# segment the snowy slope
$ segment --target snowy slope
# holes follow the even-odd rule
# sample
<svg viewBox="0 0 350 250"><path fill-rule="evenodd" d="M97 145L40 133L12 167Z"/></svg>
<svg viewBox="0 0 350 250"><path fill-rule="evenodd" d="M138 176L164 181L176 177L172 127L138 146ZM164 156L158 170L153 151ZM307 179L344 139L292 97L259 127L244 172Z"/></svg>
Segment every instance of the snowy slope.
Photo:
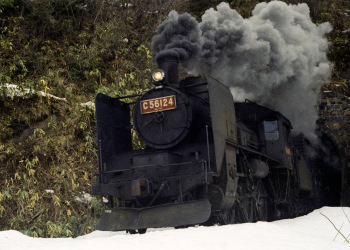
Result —
<svg viewBox="0 0 350 250"><path fill-rule="evenodd" d="M339 234L334 241L337 232L333 226L321 213L327 216L344 235L350 238L350 220L350 208L339 208L324 207L313 212L308 215L294 219L284 220L272 222L263 222L234 225L206 227L196 227L184 229L153 229L142 235L130 235L123 232L106 232L96 231L90 234L73 239L67 238L48 239L27 237L19 232L13 230L0 232L0 249L8 250L21 249L33 249L37 250L46 249L85 250L122 249L165 249L170 250L199 249L203 250L210 249L309 249L350 249L350 244L344 242L344 238Z"/></svg>

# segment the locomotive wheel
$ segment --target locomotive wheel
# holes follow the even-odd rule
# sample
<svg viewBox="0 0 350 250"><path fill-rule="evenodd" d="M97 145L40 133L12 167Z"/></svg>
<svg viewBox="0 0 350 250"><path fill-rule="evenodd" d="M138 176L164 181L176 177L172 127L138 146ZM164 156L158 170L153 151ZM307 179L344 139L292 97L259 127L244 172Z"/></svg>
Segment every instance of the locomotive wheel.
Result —
<svg viewBox="0 0 350 250"><path fill-rule="evenodd" d="M236 221L235 217L236 215L235 207L233 205L232 208L225 210L222 211L222 216L221 220L223 221L223 224L234 224Z"/></svg>
<svg viewBox="0 0 350 250"><path fill-rule="evenodd" d="M142 234L146 233L147 229L148 228L143 228L145 229L131 230L126 230L127 233L132 234Z"/></svg>
<svg viewBox="0 0 350 250"><path fill-rule="evenodd" d="M237 222L240 223L252 222L261 221L267 221L268 213L268 195L263 183L261 180L258 180L254 186L252 186L250 190L238 199L235 206L237 210Z"/></svg>
<svg viewBox="0 0 350 250"><path fill-rule="evenodd" d="M239 200L237 205L238 209L237 217L237 222L240 223L253 222L254 220L254 199L249 197L244 197L243 199Z"/></svg>
<svg viewBox="0 0 350 250"><path fill-rule="evenodd" d="M267 201L268 197L267 192L261 180L259 180L257 184L255 192L253 193L253 197L255 201L254 214L254 220L257 221L267 221L268 213Z"/></svg>
<svg viewBox="0 0 350 250"><path fill-rule="evenodd" d="M254 220L254 202L253 198L245 198L241 203L241 209L243 217L244 222L253 222Z"/></svg>

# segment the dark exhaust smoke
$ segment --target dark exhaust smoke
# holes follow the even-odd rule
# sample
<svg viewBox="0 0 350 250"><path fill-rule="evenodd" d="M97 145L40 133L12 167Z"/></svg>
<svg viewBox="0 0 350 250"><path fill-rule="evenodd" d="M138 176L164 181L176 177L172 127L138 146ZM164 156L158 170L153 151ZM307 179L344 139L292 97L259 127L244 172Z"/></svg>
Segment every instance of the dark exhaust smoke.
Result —
<svg viewBox="0 0 350 250"><path fill-rule="evenodd" d="M316 107L319 93L322 85L327 82L330 76L332 64L327 59L328 42L324 35L332 30L330 23L314 24L309 16L309 7L305 4L291 5L278 1L273 1L268 3L260 3L256 5L250 18L245 19L226 3L222 3L217 6L216 10L212 8L206 11L199 23L187 13L180 15L171 10L169 18L158 27L157 32L153 39L153 48L156 53L156 61L167 55L175 57L189 73L196 75L210 75L229 87L236 101L242 101L247 98L281 112L293 122L295 132L302 133L311 140L316 137L314 132L316 127L317 113Z"/></svg>
<svg viewBox="0 0 350 250"><path fill-rule="evenodd" d="M156 60L158 63L165 57L170 57L175 58L180 61L184 64L190 60L198 55L200 51L201 41L200 43L201 35L201 31L196 20L192 16L187 13L180 15L175 11L171 11L169 14L169 18L157 27L157 34L153 38L152 45L153 49L156 53Z"/></svg>

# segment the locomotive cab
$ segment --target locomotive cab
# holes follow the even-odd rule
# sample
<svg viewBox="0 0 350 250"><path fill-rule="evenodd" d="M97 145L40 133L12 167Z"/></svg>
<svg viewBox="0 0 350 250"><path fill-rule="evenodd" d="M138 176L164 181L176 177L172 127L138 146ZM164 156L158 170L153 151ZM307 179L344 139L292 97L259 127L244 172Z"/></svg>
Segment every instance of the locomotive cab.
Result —
<svg viewBox="0 0 350 250"><path fill-rule="evenodd" d="M258 151L274 160L269 162L269 166L276 168L286 168L293 169L292 156L292 150L291 133L292 125L288 119L278 112L269 109L256 103L247 100L242 103L235 103L236 115L239 121L249 127L252 134L256 134L258 137L258 143L253 143L254 147L258 149Z"/></svg>
<svg viewBox="0 0 350 250"><path fill-rule="evenodd" d="M265 139L265 145L263 146L266 154L273 158L278 160L283 164L274 167L284 167L288 168L292 170L293 169L292 160L292 148L290 134L291 127L290 122L283 117L273 116L262 119L264 120L261 123L261 129L263 132L263 136Z"/></svg>

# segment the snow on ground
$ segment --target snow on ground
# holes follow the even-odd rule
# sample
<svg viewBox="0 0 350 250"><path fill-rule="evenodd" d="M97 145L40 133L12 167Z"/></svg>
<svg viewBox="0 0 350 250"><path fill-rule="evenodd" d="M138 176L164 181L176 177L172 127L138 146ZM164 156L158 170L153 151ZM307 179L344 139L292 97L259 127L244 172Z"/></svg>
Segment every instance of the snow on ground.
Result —
<svg viewBox="0 0 350 250"><path fill-rule="evenodd" d="M46 93L42 91L38 91L36 92L31 90L27 88L22 88L22 89L18 86L14 84L5 84L5 86L0 86L0 89L4 87L5 89L6 87L7 91L6 95L9 97L20 96L24 96L28 94L33 94L35 93L40 96L47 97L59 100L66 101L67 101L66 98L62 98Z"/></svg>
<svg viewBox="0 0 350 250"><path fill-rule="evenodd" d="M313 212L308 215L293 219L283 220L272 222L262 222L233 225L206 227L195 227L184 229L175 229L171 228L161 229L150 229L146 234L140 235L131 235L124 232L109 232L95 231L90 234L76 238L58 238L54 239L42 238L32 238L13 230L0 232L0 250L7 250L24 249L29 250L33 249L38 250L45 249L84 250L98 250L107 249L132 250L160 249L173 250L198 249L202 250L211 249L239 249L312 249L345 249L350 250L350 244L344 242L344 238L340 235L338 235L332 224L321 213L328 217L345 236L350 238L350 208L340 208L324 207Z"/></svg>

